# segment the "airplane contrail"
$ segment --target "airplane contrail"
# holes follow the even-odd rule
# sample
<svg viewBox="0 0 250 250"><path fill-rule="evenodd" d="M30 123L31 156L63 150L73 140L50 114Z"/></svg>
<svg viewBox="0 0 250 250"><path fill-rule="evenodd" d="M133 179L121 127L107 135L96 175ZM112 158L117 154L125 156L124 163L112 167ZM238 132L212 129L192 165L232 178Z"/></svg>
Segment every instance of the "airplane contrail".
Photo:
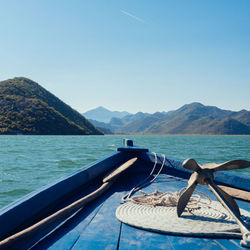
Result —
<svg viewBox="0 0 250 250"><path fill-rule="evenodd" d="M146 22L142 19L126 11L122 10L120 10L122 13L140 22L145 24Z"/></svg>

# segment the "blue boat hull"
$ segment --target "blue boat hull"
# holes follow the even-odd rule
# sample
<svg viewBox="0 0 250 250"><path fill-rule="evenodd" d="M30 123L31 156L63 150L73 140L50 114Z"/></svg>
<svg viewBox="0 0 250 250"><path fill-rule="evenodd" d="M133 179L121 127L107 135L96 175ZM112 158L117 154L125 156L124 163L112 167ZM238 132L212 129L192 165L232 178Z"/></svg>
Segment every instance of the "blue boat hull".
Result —
<svg viewBox="0 0 250 250"><path fill-rule="evenodd" d="M183 249L183 246L198 249L225 249L236 249L241 248L239 239L222 239L218 238L214 239L204 238L167 235L140 230L122 223L115 217L116 208L120 205L121 199L129 190L146 177L151 170L155 159L154 155L146 149L127 146L119 148L117 152L110 156L86 166L74 173L50 185L30 194L0 210L0 241L28 227L68 205L92 192L102 185L102 179L111 171L115 169L123 163L134 157L138 158L133 167L120 176L118 180L113 184L111 188L100 197L89 203L66 218L61 219L33 236L18 242L11 248L16 249L134 249ZM144 188L145 191L149 193L157 189L163 191L177 191L186 186L191 173L181 167L182 162L174 159L167 158L165 165L161 174L154 183ZM220 184L250 191L250 179L241 177L227 173L215 173L215 181ZM238 205L245 210L250 211L250 203L248 202L237 200ZM211 192L207 188L199 187L200 190L212 198ZM157 168L158 170L163 160L159 155Z"/></svg>

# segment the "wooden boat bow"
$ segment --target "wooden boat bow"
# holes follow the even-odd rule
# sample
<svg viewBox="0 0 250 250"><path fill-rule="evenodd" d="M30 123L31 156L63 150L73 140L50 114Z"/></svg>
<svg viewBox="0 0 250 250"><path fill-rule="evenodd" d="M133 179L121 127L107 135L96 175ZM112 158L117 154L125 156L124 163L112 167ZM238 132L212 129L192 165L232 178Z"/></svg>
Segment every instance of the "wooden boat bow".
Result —
<svg viewBox="0 0 250 250"><path fill-rule="evenodd" d="M137 159L138 158L134 157L123 164L113 171L103 179L103 184L96 190L88 195L83 197L69 205L63 208L51 215L29 227L1 241L0 242L0 249L9 249L19 242L26 239L30 237L59 220L60 220L72 214L78 210L82 208L88 203L92 201L101 195L110 188L110 187L119 176L126 170L134 164Z"/></svg>

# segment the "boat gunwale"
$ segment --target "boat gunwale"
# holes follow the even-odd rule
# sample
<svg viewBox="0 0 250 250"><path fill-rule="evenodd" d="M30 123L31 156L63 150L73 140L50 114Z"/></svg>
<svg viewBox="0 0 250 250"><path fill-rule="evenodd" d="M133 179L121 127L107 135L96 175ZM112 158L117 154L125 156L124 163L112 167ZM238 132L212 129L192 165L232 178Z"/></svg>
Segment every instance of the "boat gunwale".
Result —
<svg viewBox="0 0 250 250"><path fill-rule="evenodd" d="M38 215L40 212L44 213L54 206L60 202L64 197L72 193L79 188L104 173L108 171L118 164L122 163L127 159L127 155L122 152L115 152L115 153L96 161L86 165L68 175L62 177L50 184L44 186L20 198L4 207L0 211L0 224L5 226L0 228L0 239L4 238L11 233L17 228Z"/></svg>
<svg viewBox="0 0 250 250"><path fill-rule="evenodd" d="M154 163L155 159L155 155L146 149L133 147L123 147L118 149L118 151L106 157L86 165L66 176L62 177L53 183L45 186L11 203L0 210L0 224L6 225L4 229L0 229L0 239L5 237L19 227L41 212L44 208L49 210L48 206L52 206L56 203L62 202L62 199L90 181L99 177L114 168L119 164L133 157L137 156L142 162L145 161L148 163ZM250 183L250 179L235 175L234 173L227 173L215 173L215 178L216 182L226 185L230 182L230 186L250 191ZM164 172L179 176L187 180L191 174L191 172L182 168L182 161L171 158L167 158L165 165ZM163 163L163 156L157 154L158 164ZM67 192L65 192L65 185L67 185ZM57 193L57 198L52 194ZM47 200L43 197L48 197L51 198ZM39 203L44 206L40 208ZM30 209L32 209L33 214L30 213ZM78 179L78 182L73 181ZM247 183L249 185L244 187ZM143 169L143 166L139 167Z"/></svg>
<svg viewBox="0 0 250 250"><path fill-rule="evenodd" d="M249 191L250 191L250 178L238 175L236 173L224 171L220 171L222 172L214 172L214 179L216 183L242 190ZM163 164L170 168L167 168L176 171L180 173L183 173L182 177L186 177L188 179L192 173L192 171L187 170L182 167L182 163L183 161L175 159L176 158L168 158L167 156L165 164ZM154 154L150 152L146 152L145 154L142 154L143 160L147 161L148 162L154 162L155 158ZM159 164L162 164L163 160L163 156L161 154L157 154L157 158L159 162Z"/></svg>

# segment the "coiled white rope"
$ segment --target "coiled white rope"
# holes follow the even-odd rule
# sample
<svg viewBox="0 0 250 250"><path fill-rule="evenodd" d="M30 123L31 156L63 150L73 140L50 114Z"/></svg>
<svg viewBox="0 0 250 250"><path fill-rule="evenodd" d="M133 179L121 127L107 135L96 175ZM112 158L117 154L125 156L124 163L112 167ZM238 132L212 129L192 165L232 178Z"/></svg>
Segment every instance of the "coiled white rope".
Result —
<svg viewBox="0 0 250 250"><path fill-rule="evenodd" d="M143 194L139 196L135 196L129 199L131 202L142 205L159 206L177 207L178 200L181 195L186 189L187 188L183 188L178 192L166 192L164 193L157 190L154 192L150 194L148 194L141 190L139 191ZM199 194L196 194L192 195L186 208L188 212L192 212L193 210L198 209L203 205L210 205L212 201L211 200L208 196L201 192L197 191L194 191ZM207 200L201 199L201 195L207 198Z"/></svg>
<svg viewBox="0 0 250 250"><path fill-rule="evenodd" d="M166 160L166 156L164 154L162 164L158 172L153 179L149 180L152 176L155 170L157 163L157 156L155 152L153 152L155 157L155 161L152 170L149 175L143 181L133 188L131 189L129 193L125 195L122 199L123 202L127 202L130 201L134 203L142 205L159 206L168 206L173 207L177 206L178 200L181 195L187 188L183 188L178 192L166 192L164 193L157 190L150 194L148 194L140 189L154 182L161 173L164 166ZM190 213L193 210L198 209L203 205L210 205L212 201L207 195L198 191L194 191L197 193L192 196L186 208ZM131 197L134 193L138 191L139 190L142 195ZM207 200L201 199L201 195L208 199Z"/></svg>

